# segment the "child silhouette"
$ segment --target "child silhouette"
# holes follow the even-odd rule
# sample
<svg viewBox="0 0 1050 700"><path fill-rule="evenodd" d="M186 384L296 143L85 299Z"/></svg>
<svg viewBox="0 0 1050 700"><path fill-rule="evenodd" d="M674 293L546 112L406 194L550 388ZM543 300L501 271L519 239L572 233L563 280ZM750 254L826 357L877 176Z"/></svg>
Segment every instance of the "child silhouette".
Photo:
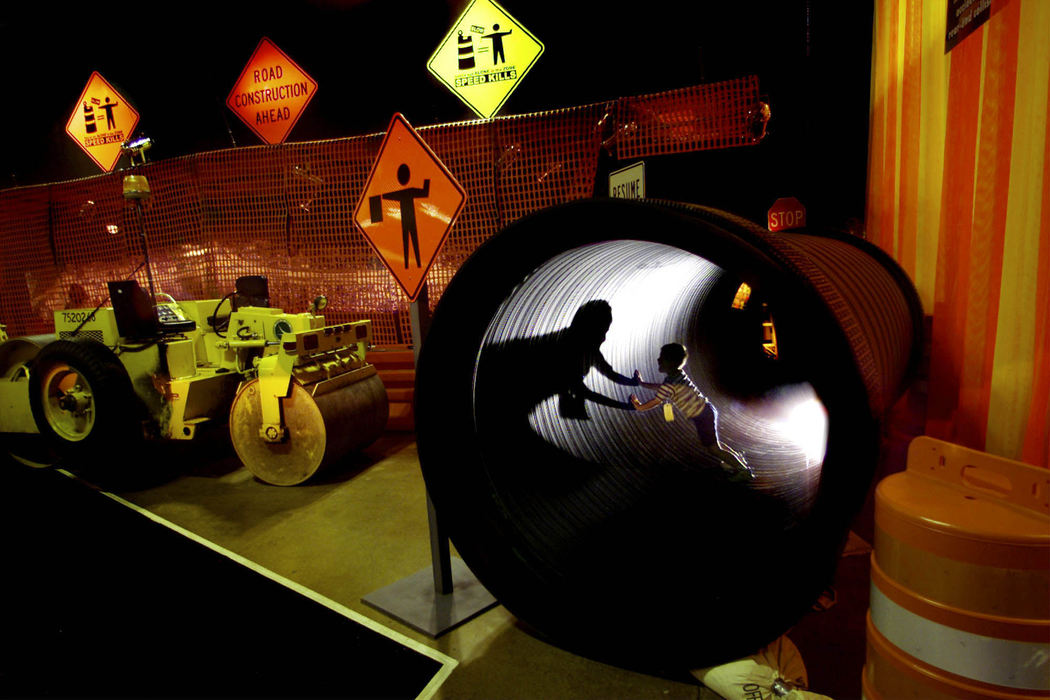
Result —
<svg viewBox="0 0 1050 700"><path fill-rule="evenodd" d="M682 344L671 343L663 346L657 359L659 371L667 375L661 384L648 383L641 380L640 372L636 370L634 376L641 386L657 393L655 397L643 403L632 393L629 402L636 411L646 411L663 404L665 420L673 421L675 408L696 426L698 436L704 448L720 462L731 480L749 481L755 478L753 472L743 457L720 441L717 429L717 410L695 385L683 370L688 352Z"/></svg>

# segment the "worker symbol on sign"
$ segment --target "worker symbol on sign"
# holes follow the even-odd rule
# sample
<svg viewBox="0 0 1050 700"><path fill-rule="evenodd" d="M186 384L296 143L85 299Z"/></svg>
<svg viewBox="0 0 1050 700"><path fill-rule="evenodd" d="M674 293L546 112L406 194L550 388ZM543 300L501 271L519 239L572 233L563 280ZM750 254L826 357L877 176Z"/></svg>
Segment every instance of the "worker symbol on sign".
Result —
<svg viewBox="0 0 1050 700"><path fill-rule="evenodd" d="M430 179L424 179L422 188L409 187L369 197L369 210L371 223L380 223L383 217L382 200L397 201L400 206L400 214L404 251L404 266L407 270L409 266L409 246L411 242L417 267L422 267L420 255L416 218L415 200L428 197L430 189ZM410 167L403 162L397 169L397 181L404 186L410 182Z"/></svg>
<svg viewBox="0 0 1050 700"><path fill-rule="evenodd" d="M482 38L491 40L493 53L493 65L498 65L501 61L505 62L503 42L503 37L511 34L513 30L509 30L502 32L499 31L500 25L495 23L491 34L485 34Z"/></svg>
<svg viewBox="0 0 1050 700"><path fill-rule="evenodd" d="M117 105L117 103L111 103L110 97L107 96L104 103L99 107L105 112L107 122L106 129L111 130L116 128L116 123L113 114L113 110Z"/></svg>

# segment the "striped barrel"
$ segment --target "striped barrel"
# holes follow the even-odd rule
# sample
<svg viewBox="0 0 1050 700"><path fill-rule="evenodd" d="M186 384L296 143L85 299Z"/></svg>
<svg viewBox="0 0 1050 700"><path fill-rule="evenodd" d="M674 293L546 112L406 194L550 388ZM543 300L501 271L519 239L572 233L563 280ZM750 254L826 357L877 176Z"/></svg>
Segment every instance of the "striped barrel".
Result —
<svg viewBox="0 0 1050 700"><path fill-rule="evenodd" d="M867 661L862 682L866 699L1023 698L1050 697L1050 471L926 437L918 437L910 444L906 470L883 479L876 488L875 539L871 565L871 600L867 623Z"/></svg>

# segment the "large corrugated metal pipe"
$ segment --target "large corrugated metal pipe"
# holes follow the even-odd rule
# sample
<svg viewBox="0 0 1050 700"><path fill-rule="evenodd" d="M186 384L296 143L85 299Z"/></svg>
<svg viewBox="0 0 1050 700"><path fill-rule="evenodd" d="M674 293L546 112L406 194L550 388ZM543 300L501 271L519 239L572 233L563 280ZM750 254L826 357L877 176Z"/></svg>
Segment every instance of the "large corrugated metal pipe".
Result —
<svg viewBox="0 0 1050 700"><path fill-rule="evenodd" d="M594 199L562 205L522 218L481 246L459 270L435 308L418 367L416 397L418 445L424 478L439 517L462 558L499 601L538 634L580 653L621 664L707 666L751 653L795 624L830 582L849 527L872 483L883 417L910 381L920 346L922 311L914 288L900 268L882 251L858 238L802 231L776 234L724 212L682 203ZM671 378L683 384L667 345L680 344L688 353L681 370L695 387L656 386Z"/></svg>

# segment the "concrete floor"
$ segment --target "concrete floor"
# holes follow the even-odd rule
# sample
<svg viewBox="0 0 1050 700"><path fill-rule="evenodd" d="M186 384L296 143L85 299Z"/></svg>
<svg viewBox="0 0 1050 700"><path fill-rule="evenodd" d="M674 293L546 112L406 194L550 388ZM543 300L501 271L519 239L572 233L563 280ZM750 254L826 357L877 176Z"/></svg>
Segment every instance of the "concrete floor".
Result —
<svg viewBox="0 0 1050 700"><path fill-rule="evenodd" d="M456 660L458 664L433 698L657 698L664 700L714 697L684 674L680 680L671 680L610 666L566 652L531 635L500 605L433 640L361 602L364 596L431 566L426 501L413 433L388 432L361 454L355 454L301 486L277 487L256 480L220 440L195 445L192 451L180 455L168 453L173 462L165 475L148 485L110 490L133 504ZM844 688L859 688L863 649L863 617L866 568L850 574L859 592L849 606L839 606L840 619L824 618L801 628L799 635L819 656L840 657L835 661L817 658L817 662L847 676ZM826 625L848 630L847 651L820 628ZM799 643L813 685L813 662ZM850 698L853 690L836 692L835 697ZM829 687L813 689L830 695Z"/></svg>

